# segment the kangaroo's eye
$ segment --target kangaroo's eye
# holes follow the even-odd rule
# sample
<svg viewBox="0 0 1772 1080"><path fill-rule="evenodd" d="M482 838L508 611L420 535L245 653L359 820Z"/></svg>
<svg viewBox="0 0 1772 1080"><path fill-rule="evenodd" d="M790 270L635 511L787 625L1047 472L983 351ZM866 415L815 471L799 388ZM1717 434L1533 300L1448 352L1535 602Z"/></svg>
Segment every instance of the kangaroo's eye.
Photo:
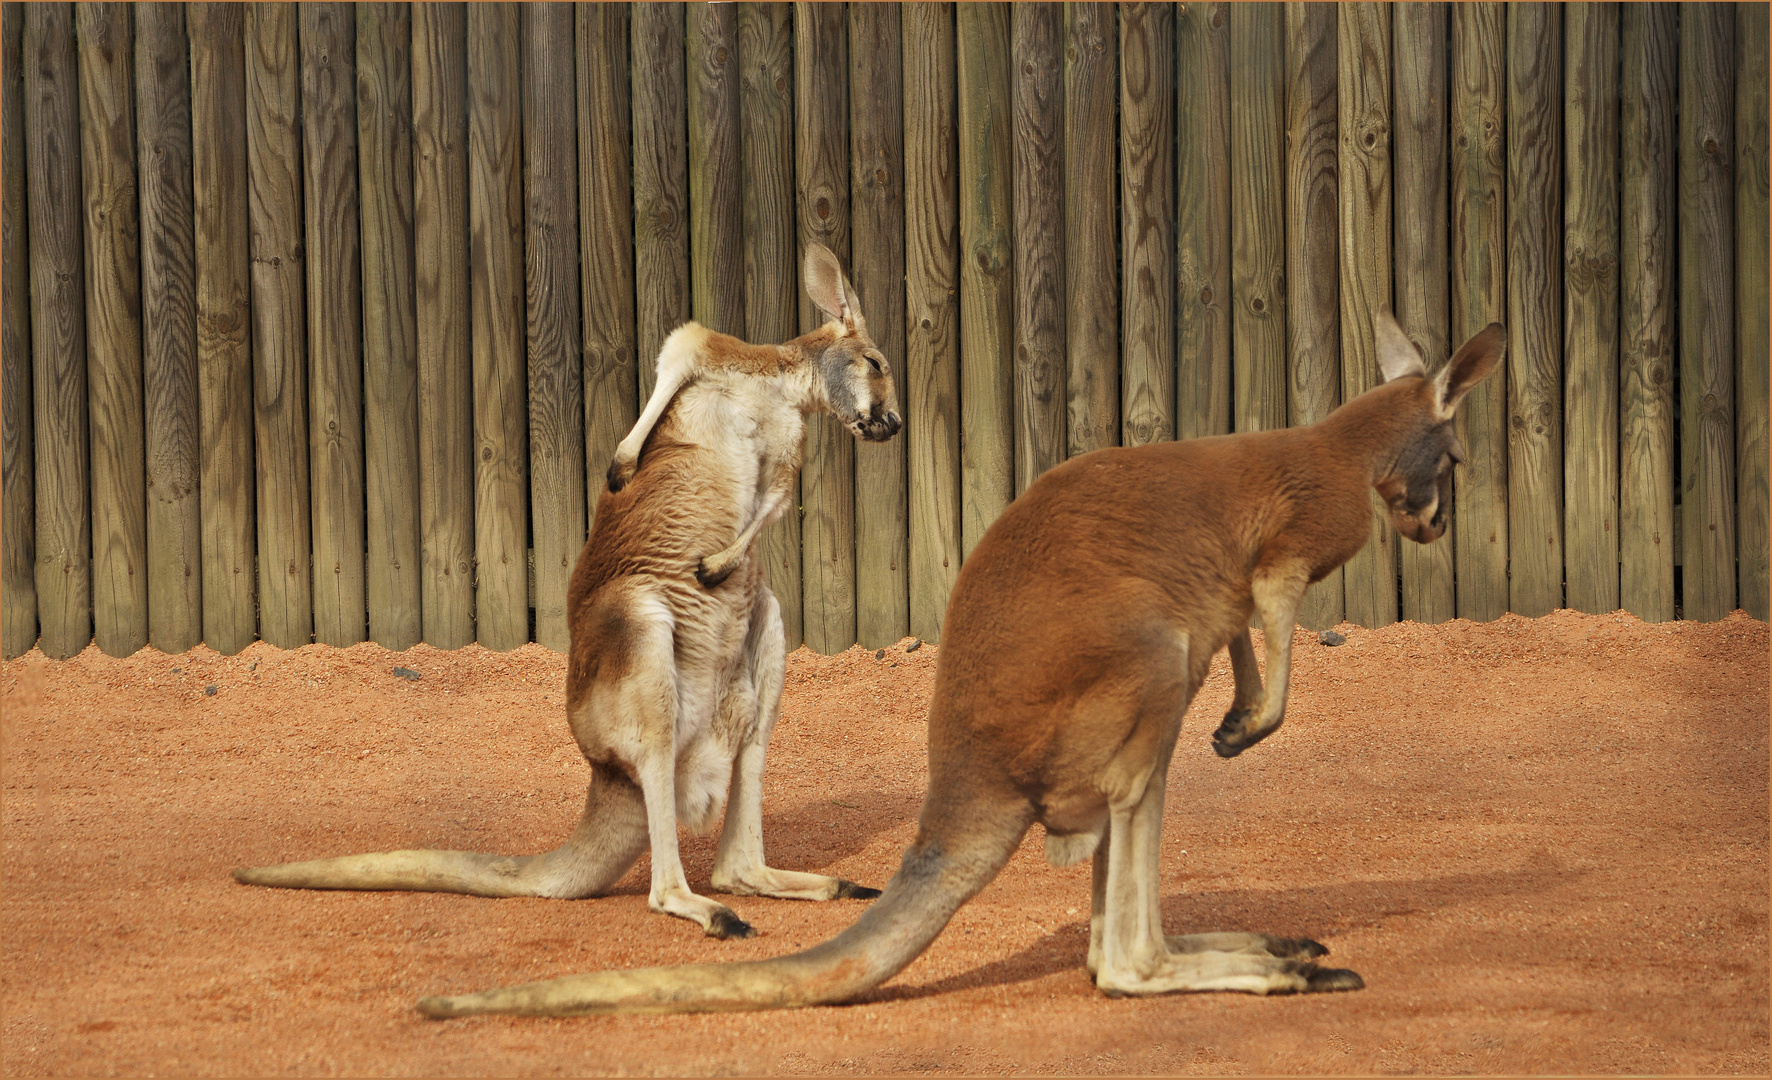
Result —
<svg viewBox="0 0 1772 1080"><path fill-rule="evenodd" d="M883 370L879 360L869 355L866 359L870 367L875 374L882 374Z"/></svg>

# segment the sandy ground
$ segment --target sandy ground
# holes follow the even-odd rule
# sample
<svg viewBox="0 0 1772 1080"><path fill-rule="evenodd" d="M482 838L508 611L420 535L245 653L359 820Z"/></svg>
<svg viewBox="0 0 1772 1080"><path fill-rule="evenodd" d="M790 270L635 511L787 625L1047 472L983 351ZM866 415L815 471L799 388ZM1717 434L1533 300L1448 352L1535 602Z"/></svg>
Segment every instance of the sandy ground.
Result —
<svg viewBox="0 0 1772 1080"><path fill-rule="evenodd" d="M1205 994L1108 1001L1084 974L1089 867L1049 868L1037 828L1008 868L907 971L859 1004L791 1013L564 1020L419 1018L414 999L593 969L772 956L826 938L853 920L862 903L734 899L761 936L725 943L645 908L645 859L610 897L576 902L269 890L236 885L227 872L239 865L414 845L525 852L554 846L576 820L587 774L562 718L563 660L533 644L513 653L318 647L109 659L94 649L58 665L35 653L3 665L4 900L0 912L0 1051L7 1074L1142 1073L1764 1073L1768 1072L1768 626L1739 614L1719 624L1661 624L1563 612L1544 619L1344 630L1345 646L1300 645L1286 727L1237 760L1216 759L1206 738L1231 697L1224 657L1186 723L1170 776L1162 887L1168 932L1239 928L1318 937L1369 982L1364 992L1287 998ZM884 885L912 833L924 783L924 714L938 649L792 656L782 721L771 749L764 830L773 863ZM691 884L706 889L713 838L685 841Z"/></svg>

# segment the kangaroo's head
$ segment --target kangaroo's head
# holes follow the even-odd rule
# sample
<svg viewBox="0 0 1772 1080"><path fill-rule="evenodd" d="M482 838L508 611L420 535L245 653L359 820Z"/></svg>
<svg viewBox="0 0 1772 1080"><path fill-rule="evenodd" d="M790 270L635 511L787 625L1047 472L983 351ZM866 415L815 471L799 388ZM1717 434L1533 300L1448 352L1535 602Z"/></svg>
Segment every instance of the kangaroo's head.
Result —
<svg viewBox="0 0 1772 1080"><path fill-rule="evenodd" d="M1396 392L1405 399L1398 421L1405 426L1397 457L1375 481L1375 488L1386 501L1392 522L1400 534L1421 544L1431 543L1446 532L1451 507L1453 466L1464 460L1464 450L1455 433L1454 418L1457 407L1467 393L1493 371L1505 352L1506 338L1503 326L1494 322L1465 342L1435 376L1429 377L1420 354L1387 310L1373 318L1378 358L1387 385L1396 384Z"/></svg>
<svg viewBox="0 0 1772 1080"><path fill-rule="evenodd" d="M835 255L822 245L813 242L807 246L803 269L805 286L813 302L841 327L837 336L814 357L831 411L855 436L870 441L886 441L898 432L902 426L890 364L868 333L854 288L846 278Z"/></svg>

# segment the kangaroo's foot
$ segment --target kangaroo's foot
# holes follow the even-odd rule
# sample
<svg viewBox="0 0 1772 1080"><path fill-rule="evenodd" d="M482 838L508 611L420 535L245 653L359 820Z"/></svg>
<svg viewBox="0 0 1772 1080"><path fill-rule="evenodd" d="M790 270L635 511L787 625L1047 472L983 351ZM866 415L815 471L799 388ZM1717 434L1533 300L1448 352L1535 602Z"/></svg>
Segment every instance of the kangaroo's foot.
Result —
<svg viewBox="0 0 1772 1080"><path fill-rule="evenodd" d="M685 887L660 894L656 892L649 898L649 906L653 911L680 917L699 924L708 936L723 940L749 938L755 933L753 927L725 905L695 894Z"/></svg>
<svg viewBox="0 0 1772 1080"><path fill-rule="evenodd" d="M1276 957L1263 952L1226 952L1213 950L1181 952L1165 951L1145 964L1107 965L1096 975L1096 986L1110 997L1188 991L1229 991L1262 994L1310 993L1362 989L1365 983L1356 973L1345 969L1324 968L1311 961Z"/></svg>
<svg viewBox="0 0 1772 1080"><path fill-rule="evenodd" d="M736 895L761 895L779 898L821 901L836 899L874 899L881 894L879 890L836 877L775 869L764 866L757 866L745 870L731 871L716 868L712 878L712 888L716 891Z"/></svg>
<svg viewBox="0 0 1772 1080"><path fill-rule="evenodd" d="M1184 954L1204 952L1257 953L1283 959L1315 960L1328 954L1329 950L1320 943L1308 938L1286 938L1258 933L1230 932L1215 932L1187 935L1169 935L1164 940L1169 953Z"/></svg>

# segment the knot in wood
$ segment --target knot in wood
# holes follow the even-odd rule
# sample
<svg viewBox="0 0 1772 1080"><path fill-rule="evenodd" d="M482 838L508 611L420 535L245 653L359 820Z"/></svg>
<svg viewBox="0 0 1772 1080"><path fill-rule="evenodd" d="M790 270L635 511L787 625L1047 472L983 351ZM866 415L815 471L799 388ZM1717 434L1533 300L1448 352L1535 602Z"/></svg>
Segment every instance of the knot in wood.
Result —
<svg viewBox="0 0 1772 1080"><path fill-rule="evenodd" d="M827 219L830 217L831 209L829 198L822 197L817 200L816 207L816 213L820 219Z"/></svg>

